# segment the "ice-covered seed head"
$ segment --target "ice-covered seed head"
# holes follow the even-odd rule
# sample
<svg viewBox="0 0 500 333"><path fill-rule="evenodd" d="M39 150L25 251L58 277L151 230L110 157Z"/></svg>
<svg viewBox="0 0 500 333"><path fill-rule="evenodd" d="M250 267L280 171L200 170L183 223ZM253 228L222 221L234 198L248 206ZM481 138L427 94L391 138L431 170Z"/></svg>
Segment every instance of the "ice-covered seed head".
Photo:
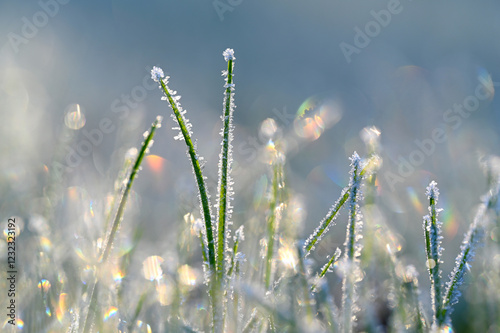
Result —
<svg viewBox="0 0 500 333"><path fill-rule="evenodd" d="M159 82L164 76L164 73L162 69L158 67L154 66L152 70L151 71L151 77L155 82Z"/></svg>

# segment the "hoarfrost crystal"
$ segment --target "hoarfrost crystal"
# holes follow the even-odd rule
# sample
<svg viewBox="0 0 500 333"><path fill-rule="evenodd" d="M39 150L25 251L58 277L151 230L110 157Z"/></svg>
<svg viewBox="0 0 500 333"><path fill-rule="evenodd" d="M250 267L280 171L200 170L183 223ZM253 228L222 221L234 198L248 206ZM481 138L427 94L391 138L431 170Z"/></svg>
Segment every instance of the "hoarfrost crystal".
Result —
<svg viewBox="0 0 500 333"><path fill-rule="evenodd" d="M234 51L233 49L227 48L223 53L223 54L225 61L231 60L235 60Z"/></svg>
<svg viewBox="0 0 500 333"><path fill-rule="evenodd" d="M152 70L151 71L151 77L155 82L159 82L163 77L164 79L164 73L162 69L158 67L154 66Z"/></svg>

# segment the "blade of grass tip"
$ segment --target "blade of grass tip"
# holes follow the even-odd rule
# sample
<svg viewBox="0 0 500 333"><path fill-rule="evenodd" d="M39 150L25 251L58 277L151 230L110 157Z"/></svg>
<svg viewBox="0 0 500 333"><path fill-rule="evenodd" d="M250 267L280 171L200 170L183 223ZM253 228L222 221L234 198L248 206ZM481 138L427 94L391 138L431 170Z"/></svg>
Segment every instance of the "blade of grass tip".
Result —
<svg viewBox="0 0 500 333"><path fill-rule="evenodd" d="M265 286L267 290L270 288L271 281L272 265L272 261L274 253L274 242L276 230L275 229L276 212L278 192L278 188L279 166L276 162L273 169L272 192L269 210L269 214L267 225L268 238L267 247L267 251L265 261Z"/></svg>
<svg viewBox="0 0 500 333"><path fill-rule="evenodd" d="M350 184L342 189L340 196L330 209L326 216L323 219L313 233L309 236L304 245L304 255L307 257L330 228L330 224L335 221L338 212L343 206L349 197L350 191ZM376 156L370 159L365 167L361 171L359 174L359 178L363 178L366 173L370 171L373 167L373 163L378 163L379 158Z"/></svg>
<svg viewBox="0 0 500 333"><path fill-rule="evenodd" d="M185 112L180 105L178 101L180 98L175 91L171 90L168 86L169 76L165 77L162 69L157 67L153 67L151 74L153 80L159 83L161 88L165 95L162 99L168 101L173 113L174 118L178 125L181 132L177 139L183 138L186 143L188 150L188 154L190 158L197 183L200 196L201 206L205 224L205 233L207 240L208 256L210 271L210 275L216 273L215 243L213 233L211 210L207 188L205 184L205 179L202 173L200 162L195 146L191 138L191 125L184 116Z"/></svg>
<svg viewBox="0 0 500 333"><path fill-rule="evenodd" d="M361 219L361 215L358 203L361 196L361 182L362 178L361 169L361 159L355 151L351 158L351 177L349 187L349 214L345 245L345 255L344 270L342 303L343 307L343 323L342 327L344 332L352 332L354 325L354 313L356 309L356 304L355 285L358 279L359 271L359 257L361 253L361 246L360 241L362 237L361 233L361 229L363 225Z"/></svg>
<svg viewBox="0 0 500 333"><path fill-rule="evenodd" d="M226 229L228 220L230 219L231 212L230 203L232 189L230 175L232 156L232 147L231 143L233 138L232 125L234 106L233 100L234 95L233 71L235 58L233 49L226 49L223 53L224 58L227 63L227 71L222 71L225 78L224 109L224 113L221 119L223 122L221 149L219 164L218 168L219 172L219 176L218 187L219 189L217 207L218 205L217 250L217 272L219 281L224 282L225 269L224 267L228 233Z"/></svg>
<svg viewBox="0 0 500 333"><path fill-rule="evenodd" d="M442 249L441 246L441 222L438 221L438 214L441 210L436 208L439 196L439 192L436 181L432 181L427 188L426 192L429 202L429 208L430 215L424 216L424 224L427 258L427 266L431 283L431 294L433 314L433 325L438 324L438 317L441 312L442 300L442 292L441 273L440 269Z"/></svg>
<svg viewBox="0 0 500 333"><path fill-rule="evenodd" d="M321 271L318 275L316 281L311 287L310 292L315 292L317 284L319 283L326 274L327 272L331 272L332 265L336 263L339 259L341 255L341 251L338 247L335 252L331 257L327 263L322 267Z"/></svg>
<svg viewBox="0 0 500 333"><path fill-rule="evenodd" d="M486 214L488 209L496 199L499 193L500 187L500 183L497 183L488 193L480 205L473 221L470 226L468 231L465 236L461 246L461 251L458 255L455 261L455 266L450 275L449 280L446 284L447 288L443 300L442 311L439 317L439 325L450 324L451 318L452 306L458 302L460 295L459 287L463 284L465 272L470 269L470 265L474 258L476 248L480 245L483 240L484 234Z"/></svg>
<svg viewBox="0 0 500 333"><path fill-rule="evenodd" d="M161 127L162 116L158 116L152 125L150 131L145 133L145 139L138 154L122 195L120 201L110 232L107 237L104 248L99 260L99 264L106 262L111 251L116 233L122 220L126 205L127 199L134 181L139 171L143 159L145 155L149 150L153 143L153 139L156 129ZM100 285L97 277L92 290L89 307L84 323L84 327L83 332L85 333L90 331L97 306L96 308L97 296L97 290Z"/></svg>

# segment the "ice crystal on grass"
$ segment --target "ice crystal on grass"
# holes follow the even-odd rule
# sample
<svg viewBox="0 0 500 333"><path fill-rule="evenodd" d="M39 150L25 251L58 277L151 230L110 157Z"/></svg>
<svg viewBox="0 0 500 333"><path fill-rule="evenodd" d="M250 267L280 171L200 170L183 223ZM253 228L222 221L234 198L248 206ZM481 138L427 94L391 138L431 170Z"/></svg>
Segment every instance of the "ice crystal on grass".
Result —
<svg viewBox="0 0 500 333"><path fill-rule="evenodd" d="M223 53L223 54L225 61L234 60L235 60L234 51L233 49L227 48Z"/></svg>
<svg viewBox="0 0 500 333"><path fill-rule="evenodd" d="M325 217L311 235L309 236L304 245L304 250L305 256L309 256L310 252L314 250L317 243L319 243L324 236L328 231L331 226L335 225L335 220L339 211L342 207L346 201L349 188L348 186L342 190L340 198L334 203Z"/></svg>
<svg viewBox="0 0 500 333"><path fill-rule="evenodd" d="M442 310L439 316L439 325L447 324L451 324L451 320L452 306L457 303L461 294L458 289L463 283L466 270L470 270L470 265L474 258L476 249L482 244L484 237L487 218L487 212L491 205L498 197L500 186L500 182L496 182L485 196L479 207L474 219L465 235L461 246L461 250L455 261L455 266L450 275L449 280L446 284L446 290L444 294Z"/></svg>
<svg viewBox="0 0 500 333"><path fill-rule="evenodd" d="M155 82L159 82L164 77L164 73L162 69L158 67L154 66L152 70L151 71L151 77Z"/></svg>
<svg viewBox="0 0 500 333"><path fill-rule="evenodd" d="M358 154L354 152L351 158L351 165L348 203L349 201L349 212L347 230L346 235L344 261L343 293L342 297L343 315L342 327L344 332L352 332L355 323L357 319L356 314L358 310L357 299L356 283L362 279L362 272L359 266L359 259L362 247L361 242L362 236L361 232L363 227L362 218L358 202L362 199L361 188L361 182L363 177L361 173L362 167L362 161Z"/></svg>
<svg viewBox="0 0 500 333"><path fill-rule="evenodd" d="M324 276L329 272L333 272L333 268L340 258L341 254L341 250L337 247L334 254L330 257L328 262L323 266L318 274L314 283L311 287L311 291L316 291L316 286L321 283Z"/></svg>
<svg viewBox="0 0 500 333"><path fill-rule="evenodd" d="M441 229L442 222L438 221L438 215L441 209L436 208L439 197L439 190L435 181L432 181L425 191L429 201L429 215L424 216L423 223L425 239L426 243L427 265L431 282L431 293L432 307L434 315L434 323L438 322L441 311L442 303L442 293L441 272L440 268L442 251L441 242L442 242Z"/></svg>

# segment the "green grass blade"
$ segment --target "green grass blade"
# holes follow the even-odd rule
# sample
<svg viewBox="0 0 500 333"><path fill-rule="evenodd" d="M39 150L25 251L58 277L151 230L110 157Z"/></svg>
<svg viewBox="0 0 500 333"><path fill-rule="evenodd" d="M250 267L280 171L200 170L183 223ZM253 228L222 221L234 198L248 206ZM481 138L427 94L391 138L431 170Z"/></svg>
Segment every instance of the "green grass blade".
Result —
<svg viewBox="0 0 500 333"><path fill-rule="evenodd" d="M231 213L230 204L230 200L232 188L229 172L231 168L232 152L231 142L233 138L232 131L232 123L234 107L233 100L234 95L233 70L235 57L232 49L227 49L223 54L227 62L227 70L224 74L226 78L224 101L224 113L222 118L223 124L221 150L219 165L218 220L217 235L217 277L222 284L225 280L225 254L227 246L227 223Z"/></svg>
<svg viewBox="0 0 500 333"><path fill-rule="evenodd" d="M172 97L176 97L173 91L171 91L167 86L168 78L159 77L158 80L165 95L172 109L182 134L188 148L188 154L190 158L195 176L197 182L205 225L205 231L207 239L209 266L211 270L211 274L215 274L216 270L215 251L215 243L213 235L212 219L209 199L206 184L201 169L200 161L193 142L191 138L190 130L188 129L187 122L180 110L177 101Z"/></svg>
<svg viewBox="0 0 500 333"><path fill-rule="evenodd" d="M144 157L152 145L155 132L157 128L161 127L161 123L162 117L158 116L151 126L151 128L146 137L137 156L124 190L121 197L119 206L114 219L110 232L107 237L104 248L99 260L99 266L103 263L106 262L110 255L116 233L123 218L127 200L134 181L140 169L141 164ZM85 333L90 331L94 319L97 306L97 292L99 285L99 281L97 277L94 286L91 292L89 307L84 323L84 327L83 332ZM96 268L100 271L100 267Z"/></svg>
<svg viewBox="0 0 500 333"><path fill-rule="evenodd" d="M112 225L111 230L109 234L105 243L104 249L100 258L99 262L105 262L108 258L113 244L114 238L121 222L123 218L124 213L127 200L134 181L138 173L143 159L146 154L149 150L153 142L154 135L157 128L161 127L161 123L162 117L158 116L152 125L150 130L147 135L142 145L131 172L120 200L119 206Z"/></svg>
<svg viewBox="0 0 500 333"><path fill-rule="evenodd" d="M424 216L425 239L426 243L427 261L427 266L429 273L431 284L431 293L433 313L433 323L435 324L439 322L439 317L441 312L442 300L442 289L440 265L441 261L441 224L438 220L438 214L439 210L436 207L439 196L439 192L436 182L432 181L427 188L426 194L427 194L429 201L429 209L430 215Z"/></svg>
<svg viewBox="0 0 500 333"><path fill-rule="evenodd" d="M361 170L361 160L356 151L351 158L351 173L349 197L349 216L345 243L344 274L342 290L343 322L342 328L344 332L352 332L354 324L353 318L354 314L356 297L355 293L356 291L355 286L358 279L359 271L359 257L361 250L361 231L362 225L358 202L360 194L360 189L362 177Z"/></svg>
<svg viewBox="0 0 500 333"><path fill-rule="evenodd" d="M319 225L306 241L304 245L304 255L308 256L329 229L333 221L335 221L337 214L346 202L349 197L350 191L350 184L342 189L341 194L339 198L330 209L325 218L321 221ZM379 158L375 156L370 159L365 167L361 171L359 174L359 178L363 178L365 174L373 169L373 166L379 163Z"/></svg>
<svg viewBox="0 0 500 333"><path fill-rule="evenodd" d="M439 321L440 325L449 323L453 305L458 302L460 294L458 290L464 280L465 271L470 270L470 265L475 255L475 251L482 241L483 241L487 216L486 215L488 210L497 199L500 188L500 183L497 183L488 193L486 197L480 205L474 219L469 228L462 243L461 250L455 261L455 266L446 285L447 287L443 299Z"/></svg>

